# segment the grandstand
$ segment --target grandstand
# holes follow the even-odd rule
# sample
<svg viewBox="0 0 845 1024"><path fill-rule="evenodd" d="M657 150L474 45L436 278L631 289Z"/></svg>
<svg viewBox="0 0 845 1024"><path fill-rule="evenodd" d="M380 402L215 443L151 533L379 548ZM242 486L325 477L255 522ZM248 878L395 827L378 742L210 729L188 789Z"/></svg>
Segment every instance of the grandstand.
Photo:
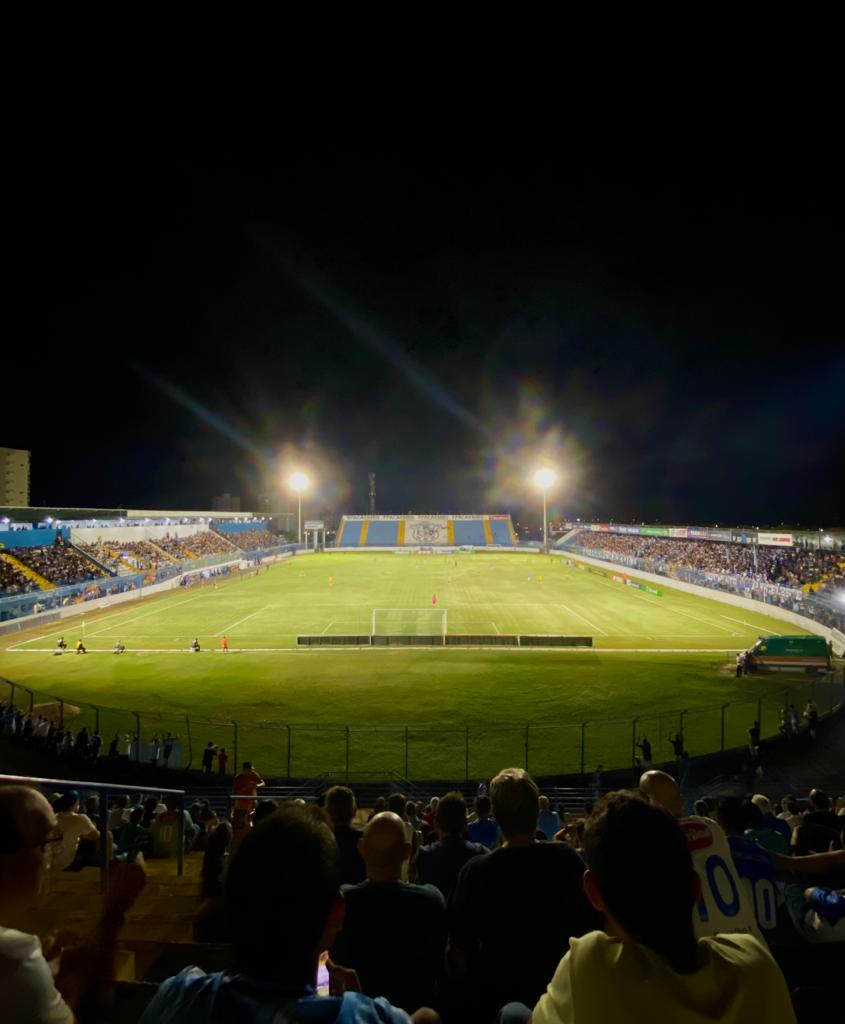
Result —
<svg viewBox="0 0 845 1024"><path fill-rule="evenodd" d="M337 536L336 547L345 549L368 548L415 547L419 548L486 547L490 546L513 547L518 543L510 515L407 515L403 516L343 515Z"/></svg>

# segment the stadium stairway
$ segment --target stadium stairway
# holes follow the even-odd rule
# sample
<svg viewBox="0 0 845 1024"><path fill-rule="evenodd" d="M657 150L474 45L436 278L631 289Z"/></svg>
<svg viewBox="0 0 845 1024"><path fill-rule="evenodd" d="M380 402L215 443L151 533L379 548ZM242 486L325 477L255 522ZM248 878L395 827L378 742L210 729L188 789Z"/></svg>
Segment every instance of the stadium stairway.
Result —
<svg viewBox="0 0 845 1024"><path fill-rule="evenodd" d="M96 566L110 577L114 577L118 574L89 553L81 549L71 542L65 540L64 546L77 552L78 555Z"/></svg>
<svg viewBox="0 0 845 1024"><path fill-rule="evenodd" d="M147 541L165 560L175 564L179 564L179 559L174 556L163 548L158 545L151 539L147 539Z"/></svg>
<svg viewBox="0 0 845 1024"><path fill-rule="evenodd" d="M54 589L54 584L42 576L36 571L27 565L9 552L0 552L0 559L2 559L12 566L30 581L35 583L42 590L47 590Z"/></svg>

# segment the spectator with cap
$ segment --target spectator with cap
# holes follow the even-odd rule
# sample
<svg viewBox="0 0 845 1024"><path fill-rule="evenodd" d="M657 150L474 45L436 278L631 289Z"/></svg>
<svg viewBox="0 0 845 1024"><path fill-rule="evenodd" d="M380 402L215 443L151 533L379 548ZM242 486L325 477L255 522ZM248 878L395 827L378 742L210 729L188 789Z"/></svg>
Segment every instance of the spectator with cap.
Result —
<svg viewBox="0 0 845 1024"><path fill-rule="evenodd" d="M533 1006L545 989L572 936L582 935L599 925L600 919L585 897L582 885L584 866L577 853L565 843L536 841L536 825L539 809L539 791L533 780L523 769L511 768L501 771L489 784L492 809L502 834L502 846L487 855L473 858L461 869L449 906L450 930L447 970L454 982L463 988L463 1018L491 1020L498 1008L514 1000Z"/></svg>
<svg viewBox="0 0 845 1024"><path fill-rule="evenodd" d="M359 885L342 887L347 907L344 925L332 948L332 959L356 971L360 979L362 991L370 995L382 994L392 1003L411 1012L434 1001L446 945L447 923L444 897L434 886L401 882L401 870L410 852L403 820L389 810L378 815L367 824L359 848L366 865L367 879Z"/></svg>
<svg viewBox="0 0 845 1024"><path fill-rule="evenodd" d="M471 842L466 839L467 825L465 804L462 794L453 791L445 795L438 804L435 820L438 840L418 849L414 858L411 873L414 880L421 884L430 884L439 889L445 899L449 899L459 872L468 860L488 852L480 843Z"/></svg>

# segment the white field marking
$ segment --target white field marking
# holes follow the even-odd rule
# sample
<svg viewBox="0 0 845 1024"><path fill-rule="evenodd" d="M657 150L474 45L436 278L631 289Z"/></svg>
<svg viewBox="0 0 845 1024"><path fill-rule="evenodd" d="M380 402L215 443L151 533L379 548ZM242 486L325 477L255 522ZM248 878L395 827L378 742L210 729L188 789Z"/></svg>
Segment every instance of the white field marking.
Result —
<svg viewBox="0 0 845 1024"><path fill-rule="evenodd" d="M263 607L238 620L234 623L219 632L211 635L217 637L222 636L242 623L264 611L265 607Z"/></svg>
<svg viewBox="0 0 845 1024"><path fill-rule="evenodd" d="M742 624L756 630L758 629L773 635L779 635L774 631L761 626L756 626L743 620L739 620L721 613L720 616L730 621Z"/></svg>
<svg viewBox="0 0 845 1024"><path fill-rule="evenodd" d="M163 610L169 611L171 608L198 600L200 595L195 596L175 603L166 607L159 606L154 609L143 614L127 620L118 624L118 628L122 628L127 625L153 615L158 614ZM98 630L87 634L88 637L94 637L107 630Z"/></svg>
<svg viewBox="0 0 845 1024"><path fill-rule="evenodd" d="M495 630L496 634L500 634L500 630L495 622L496 621L490 620L491 624Z"/></svg>
<svg viewBox="0 0 845 1024"><path fill-rule="evenodd" d="M321 632L321 635L325 635L334 624L336 620L331 620Z"/></svg>
<svg viewBox="0 0 845 1024"><path fill-rule="evenodd" d="M673 614L680 614L693 619L718 628L729 635L735 635L727 627L723 627L719 624L712 620L703 618L680 609L668 608L663 608ZM630 596L645 600L653 605L655 601L659 602L660 598L652 598L640 593L632 592ZM600 580L595 581L615 589L618 585ZM625 590L632 590L628 586Z"/></svg>
<svg viewBox="0 0 845 1024"><path fill-rule="evenodd" d="M579 653L611 654L616 653L663 653L674 654L685 653L706 654L731 653L721 648L706 647L690 648L648 648L556 647L516 646L505 648L495 645L491 648L500 652L504 650L525 653L538 652L566 654ZM305 655L310 654L349 653L353 651L377 651L398 654L408 650L421 648L359 645L325 647L288 647L232 648L229 653L260 653ZM138 648L125 651L120 657L151 654L188 655L195 653L182 648L156 649ZM476 645L422 647L428 653L441 651L482 650L487 648L482 644ZM54 654L54 648L31 648L26 650L18 649L11 652L24 654L37 653ZM113 647L103 648L88 648L88 654L113 654ZM199 654L224 654L222 650L206 648Z"/></svg>
<svg viewBox="0 0 845 1024"><path fill-rule="evenodd" d="M558 602L559 607L563 608L571 614L585 622L593 629L605 636L610 635L596 624L593 623L584 616L570 608L565 604Z"/></svg>

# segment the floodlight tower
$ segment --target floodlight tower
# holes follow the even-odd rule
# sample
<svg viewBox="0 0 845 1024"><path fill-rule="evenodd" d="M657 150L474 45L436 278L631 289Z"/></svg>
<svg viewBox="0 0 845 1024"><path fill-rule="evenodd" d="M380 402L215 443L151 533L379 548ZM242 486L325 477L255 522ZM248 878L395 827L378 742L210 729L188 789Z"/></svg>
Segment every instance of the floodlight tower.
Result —
<svg viewBox="0 0 845 1024"><path fill-rule="evenodd" d="M304 473L297 471L292 474L289 478L288 483L291 489L297 494L298 500L298 543L302 544L302 494L308 485L308 478Z"/></svg>
<svg viewBox="0 0 845 1024"><path fill-rule="evenodd" d="M541 468L535 472L533 479L535 484L542 490L543 502L543 548L544 552L548 552L548 532L547 509L547 491L555 482L557 478L555 472L549 468Z"/></svg>
<svg viewBox="0 0 845 1024"><path fill-rule="evenodd" d="M368 494L369 502L369 515L375 515L376 511L376 476L375 472L370 472L368 475L369 490Z"/></svg>

